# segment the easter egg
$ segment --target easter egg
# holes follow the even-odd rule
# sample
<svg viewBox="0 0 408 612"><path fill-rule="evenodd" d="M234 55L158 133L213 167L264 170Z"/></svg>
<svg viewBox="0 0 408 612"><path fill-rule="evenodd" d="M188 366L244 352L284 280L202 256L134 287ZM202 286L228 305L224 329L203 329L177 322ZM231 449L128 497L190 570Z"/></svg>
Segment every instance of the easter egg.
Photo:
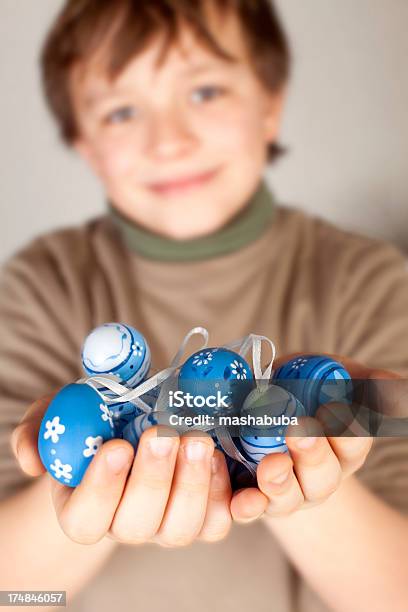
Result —
<svg viewBox="0 0 408 612"><path fill-rule="evenodd" d="M114 437L114 427L111 412L95 389L88 385L74 383L66 386L55 396L48 406L41 423L38 438L38 450L42 463L52 477L63 484L74 488L80 483L89 464L102 443Z"/></svg>
<svg viewBox="0 0 408 612"><path fill-rule="evenodd" d="M133 447L136 451L141 436L144 431L155 425L157 425L157 421L153 413L143 413L138 415L127 424L123 430L121 437L129 442Z"/></svg>
<svg viewBox="0 0 408 612"><path fill-rule="evenodd" d="M118 436L126 425L137 416L141 414L144 414L142 410L132 402L116 402L107 404L112 413L112 417L115 431L115 435ZM109 394L106 391L103 392L107 395Z"/></svg>
<svg viewBox="0 0 408 612"><path fill-rule="evenodd" d="M289 424L297 424L297 419L306 414L303 405L296 397L285 389L275 385L269 385L265 388L260 387L255 389L247 396L241 411L241 416L246 418L247 424L240 426L240 441L246 455L257 464L268 454L288 451L284 435Z"/></svg>
<svg viewBox="0 0 408 612"><path fill-rule="evenodd" d="M244 358L234 351L224 348L208 348L195 353L181 366L179 374L179 388L185 395L190 394L193 398L192 402L194 410L200 414L219 415L227 415L238 413L246 396L253 387L253 375L250 367Z"/></svg>
<svg viewBox="0 0 408 612"><path fill-rule="evenodd" d="M298 398L305 408L307 415L313 417L320 406L334 401L345 403L350 403L353 390L350 375L341 363L323 355L303 355L292 359L272 373L272 382L286 389Z"/></svg>
<svg viewBox="0 0 408 612"><path fill-rule="evenodd" d="M124 402L117 401L119 402L107 403L112 413L116 435L119 436L125 426L133 420L137 416L145 414L144 410L132 401ZM152 411L156 404L160 391L160 386L156 386L140 396L139 399L143 401ZM104 394L115 397L114 393L104 389Z"/></svg>
<svg viewBox="0 0 408 612"><path fill-rule="evenodd" d="M96 328L87 336L82 349L82 362L85 372L90 376L105 374L111 374L117 377L118 382L127 384L128 388L133 388L147 378L151 363L151 356L149 347L143 335L133 327L119 323L106 323Z"/></svg>
<svg viewBox="0 0 408 612"><path fill-rule="evenodd" d="M161 390L161 386L159 385L158 385L140 396L141 400L145 403L153 410L155 407Z"/></svg>

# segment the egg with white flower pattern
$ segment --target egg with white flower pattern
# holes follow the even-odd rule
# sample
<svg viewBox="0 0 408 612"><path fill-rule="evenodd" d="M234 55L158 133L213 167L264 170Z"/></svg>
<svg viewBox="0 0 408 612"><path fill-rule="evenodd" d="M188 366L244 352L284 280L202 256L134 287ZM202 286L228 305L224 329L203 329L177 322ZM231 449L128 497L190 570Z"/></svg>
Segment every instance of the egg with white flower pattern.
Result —
<svg viewBox="0 0 408 612"><path fill-rule="evenodd" d="M149 347L143 335L136 329L128 325L113 322L104 324L94 329L86 338L82 350L82 361L85 372L90 376L105 374L115 375L120 383L124 383L132 389L147 378L151 363L151 356Z"/></svg>
<svg viewBox="0 0 408 612"><path fill-rule="evenodd" d="M80 483L89 464L101 445L106 441L115 437L114 425L111 412L97 391L87 384L80 384L74 383L63 387L51 401L42 419L38 437L38 449L41 460L48 473L59 482L70 487L75 487Z"/></svg>
<svg viewBox="0 0 408 612"><path fill-rule="evenodd" d="M230 415L238 413L246 396L253 387L253 375L250 367L246 360L237 353L229 349L216 347L204 349L191 355L179 370L179 389L185 394L190 393L193 397L194 409L198 414L221 415Z"/></svg>
<svg viewBox="0 0 408 612"><path fill-rule="evenodd" d="M313 417L320 406L332 402L351 403L353 391L352 381L350 375L342 364L324 355L305 355L295 356L272 373L272 382L286 389L298 398L305 408L307 415Z"/></svg>

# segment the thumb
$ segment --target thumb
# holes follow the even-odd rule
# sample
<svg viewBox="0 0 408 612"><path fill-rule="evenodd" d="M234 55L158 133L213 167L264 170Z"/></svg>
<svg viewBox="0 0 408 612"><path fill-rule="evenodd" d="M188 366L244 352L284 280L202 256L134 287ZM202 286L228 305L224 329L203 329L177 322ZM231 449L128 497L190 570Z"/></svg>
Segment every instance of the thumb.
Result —
<svg viewBox="0 0 408 612"><path fill-rule="evenodd" d="M38 476L42 474L46 471L41 461L38 451L38 434L42 418L49 404L57 392L56 391L48 395L44 396L31 404L20 422L11 434L10 443L13 452L18 462L21 469L27 474L31 476Z"/></svg>

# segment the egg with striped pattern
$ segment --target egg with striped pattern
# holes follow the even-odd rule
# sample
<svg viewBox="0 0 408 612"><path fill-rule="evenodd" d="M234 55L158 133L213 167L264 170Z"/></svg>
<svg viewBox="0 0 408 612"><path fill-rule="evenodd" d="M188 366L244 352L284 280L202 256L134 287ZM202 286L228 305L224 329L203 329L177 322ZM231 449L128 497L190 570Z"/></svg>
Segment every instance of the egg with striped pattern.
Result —
<svg viewBox="0 0 408 612"><path fill-rule="evenodd" d="M307 415L313 417L320 406L332 402L351 403L353 390L352 381L350 375L342 364L325 355L302 355L294 358L285 363L272 373L272 382L277 385L287 390L297 397L304 407Z"/></svg>
<svg viewBox="0 0 408 612"><path fill-rule="evenodd" d="M242 408L241 415L247 419L248 424L240 426L240 442L247 456L257 464L268 454L288 451L285 439L285 432L289 424L297 424L297 419L305 415L305 409L299 400L292 394L285 389L275 385L270 384L266 387L260 387L253 390L246 399ZM257 420L251 424L250 417Z"/></svg>

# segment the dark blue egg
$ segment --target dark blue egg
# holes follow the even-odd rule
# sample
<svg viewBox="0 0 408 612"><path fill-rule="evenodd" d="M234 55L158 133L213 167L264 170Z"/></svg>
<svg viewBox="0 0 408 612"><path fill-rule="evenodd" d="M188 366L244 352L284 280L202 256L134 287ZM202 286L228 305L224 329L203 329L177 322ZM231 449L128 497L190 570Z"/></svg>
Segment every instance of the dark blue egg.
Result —
<svg viewBox="0 0 408 612"><path fill-rule="evenodd" d="M115 437L112 413L96 390L86 384L73 383L66 386L55 396L49 405L41 423L38 438L38 448L41 461L51 476L63 484L74 488L80 483L89 464L102 443Z"/></svg>
<svg viewBox="0 0 408 612"><path fill-rule="evenodd" d="M344 403L351 403L353 389L350 375L341 363L323 355L302 355L290 360L272 373L273 383L284 388L293 394L303 404L307 415L313 417L320 406L334 401Z"/></svg>
<svg viewBox="0 0 408 612"><path fill-rule="evenodd" d="M253 387L253 375L250 367L244 358L234 351L224 348L207 348L193 354L182 366L179 373L179 389L185 394L190 393L194 398L194 408L197 413L213 415L229 415L238 413L246 396ZM210 396L225 398L215 406L208 405L214 400Z"/></svg>

